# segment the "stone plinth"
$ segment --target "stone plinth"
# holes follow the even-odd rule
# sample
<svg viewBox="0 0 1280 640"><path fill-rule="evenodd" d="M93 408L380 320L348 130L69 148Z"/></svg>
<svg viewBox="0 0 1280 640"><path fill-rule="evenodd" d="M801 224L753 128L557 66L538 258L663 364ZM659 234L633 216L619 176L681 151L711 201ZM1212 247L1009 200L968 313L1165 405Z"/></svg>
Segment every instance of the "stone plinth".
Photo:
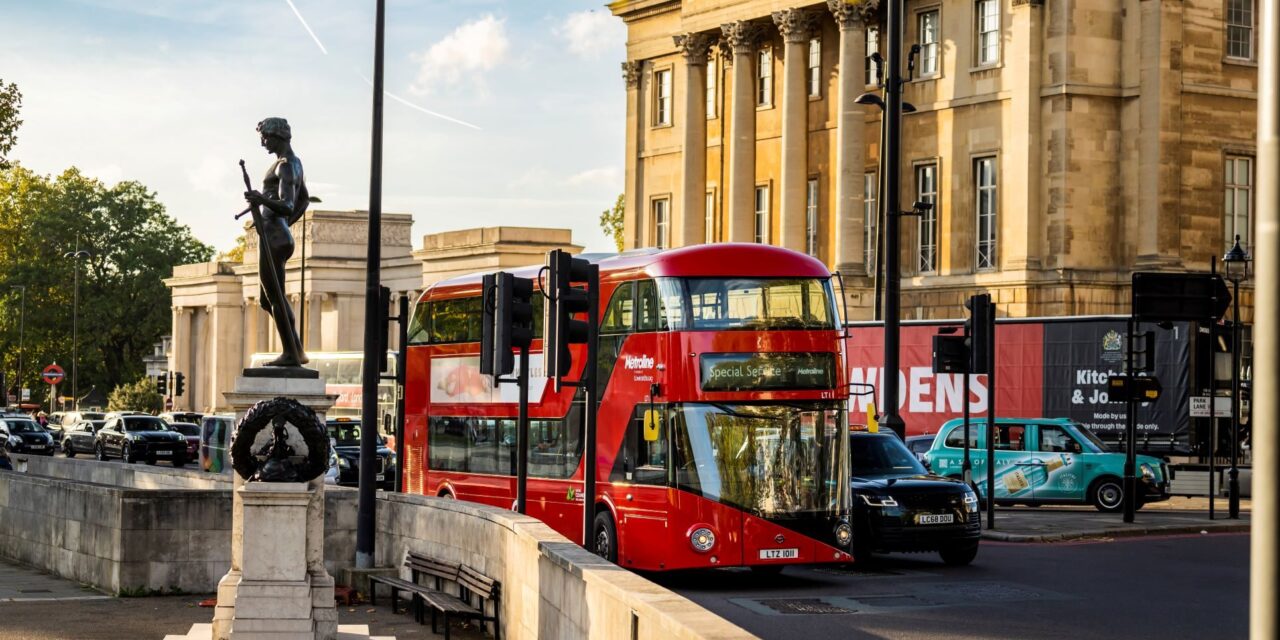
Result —
<svg viewBox="0 0 1280 640"><path fill-rule="evenodd" d="M337 633L337 614L333 594L334 581L324 567L324 488L322 476L305 483L246 483L234 473L231 568L218 584L218 601L212 624L212 640L298 638L333 640ZM236 411L237 423L256 402L287 396L314 410L323 423L325 413L334 403L337 396L326 394L324 379L241 377L236 378L235 391L223 395Z"/></svg>

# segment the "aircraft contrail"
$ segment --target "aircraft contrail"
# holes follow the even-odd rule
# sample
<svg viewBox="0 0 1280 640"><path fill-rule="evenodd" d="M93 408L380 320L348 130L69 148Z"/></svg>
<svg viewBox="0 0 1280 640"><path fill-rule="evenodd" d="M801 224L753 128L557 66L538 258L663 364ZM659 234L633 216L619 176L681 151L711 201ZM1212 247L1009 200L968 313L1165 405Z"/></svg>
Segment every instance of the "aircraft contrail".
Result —
<svg viewBox="0 0 1280 640"><path fill-rule="evenodd" d="M483 130L479 126L427 109L411 102L384 89L384 95L404 105L434 117L477 130ZM308 24L292 0L285 0L304 28L324 55L329 54L321 41ZM368 84L372 87L372 81L353 68L356 73Z"/></svg>

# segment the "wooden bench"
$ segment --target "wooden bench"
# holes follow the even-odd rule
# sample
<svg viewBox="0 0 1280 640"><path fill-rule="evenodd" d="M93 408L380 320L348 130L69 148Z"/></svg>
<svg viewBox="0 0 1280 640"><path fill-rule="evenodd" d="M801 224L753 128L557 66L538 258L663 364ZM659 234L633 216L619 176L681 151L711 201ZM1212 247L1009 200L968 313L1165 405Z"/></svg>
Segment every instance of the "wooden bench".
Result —
<svg viewBox="0 0 1280 640"><path fill-rule="evenodd" d="M411 551L406 554L404 565L410 569L411 579L407 580L390 576L370 576L370 602L376 607L377 584L383 584L389 587L391 592L391 607L395 614L397 597L401 591L412 595L415 605L421 597L429 593L442 593L444 581L457 582L460 565L441 561ZM422 584L419 579L423 576L435 578L434 587ZM417 607L417 620L422 621L421 608Z"/></svg>
<svg viewBox="0 0 1280 640"><path fill-rule="evenodd" d="M482 634L486 622L492 620L495 640L500 640L500 624L501 590L499 581L487 577L468 566L462 565L459 569L456 580L459 587L459 596L454 596L442 591L433 591L429 593L419 593L417 597L419 602L431 609L432 625L432 633L437 633L437 614L444 614L444 636L446 640L450 637L450 618L467 619L479 619ZM493 616L485 615L486 603L492 607Z"/></svg>

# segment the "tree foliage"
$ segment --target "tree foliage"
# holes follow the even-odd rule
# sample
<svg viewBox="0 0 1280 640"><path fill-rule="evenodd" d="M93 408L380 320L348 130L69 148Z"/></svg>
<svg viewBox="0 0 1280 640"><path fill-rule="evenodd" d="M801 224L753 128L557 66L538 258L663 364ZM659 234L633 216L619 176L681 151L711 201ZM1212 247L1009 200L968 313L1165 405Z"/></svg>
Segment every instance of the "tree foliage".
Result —
<svg viewBox="0 0 1280 640"><path fill-rule="evenodd" d="M134 382L116 386L109 395L107 411L124 411L128 410L158 413L163 409L164 397L158 392L155 379L145 375Z"/></svg>
<svg viewBox="0 0 1280 640"><path fill-rule="evenodd" d="M234 262L243 263L244 259L244 255L247 248L247 239L244 233L237 237L235 246L228 250L219 254L217 259Z"/></svg>
<svg viewBox="0 0 1280 640"><path fill-rule="evenodd" d="M619 194L613 207L603 211L599 219L601 227L607 235L613 239L619 252L624 251L624 217L625 209L624 194Z"/></svg>
<svg viewBox="0 0 1280 640"><path fill-rule="evenodd" d="M23 123L18 117L21 105L22 95L16 84L11 83L7 84L0 78L0 169L7 169L10 165L7 156L17 142L17 129Z"/></svg>
<svg viewBox="0 0 1280 640"><path fill-rule="evenodd" d="M93 389L104 391L139 377L144 369L142 359L171 327L170 293L161 280L171 276L174 265L210 260L214 249L196 239L188 228L167 215L155 195L139 182L125 181L109 187L72 167L56 177L38 175L17 164L0 172L0 346L0 366L16 374L21 290L14 287L25 286L24 385L31 387L36 398L43 397L49 387L37 381L40 369L57 361L71 375L75 260L62 257L77 246L92 255L79 261L78 386L81 396ZM69 394L69 378L63 386Z"/></svg>

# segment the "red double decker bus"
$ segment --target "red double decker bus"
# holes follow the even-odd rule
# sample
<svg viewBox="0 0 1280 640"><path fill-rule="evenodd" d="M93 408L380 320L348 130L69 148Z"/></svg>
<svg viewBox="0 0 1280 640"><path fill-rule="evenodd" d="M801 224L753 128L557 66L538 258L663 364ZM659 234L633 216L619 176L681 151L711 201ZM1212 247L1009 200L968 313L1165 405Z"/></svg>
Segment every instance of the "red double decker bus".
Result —
<svg viewBox="0 0 1280 640"><path fill-rule="evenodd" d="M839 325L829 271L814 258L776 247L751 244L715 244L664 251L646 250L594 259L600 270L600 324L597 495L583 496L584 393L570 386L556 393L544 376L540 352L542 295L535 293L535 339L531 356L527 495L528 513L581 544L584 499L595 500L597 514L588 548L623 566L646 570L739 566L775 570L786 564L848 561L850 496L846 400ZM517 389L479 374L482 274L446 280L429 288L416 303L406 358L405 491L514 508ZM576 344L569 381L580 378L586 349ZM537 279L538 267L515 270L515 274Z"/></svg>

